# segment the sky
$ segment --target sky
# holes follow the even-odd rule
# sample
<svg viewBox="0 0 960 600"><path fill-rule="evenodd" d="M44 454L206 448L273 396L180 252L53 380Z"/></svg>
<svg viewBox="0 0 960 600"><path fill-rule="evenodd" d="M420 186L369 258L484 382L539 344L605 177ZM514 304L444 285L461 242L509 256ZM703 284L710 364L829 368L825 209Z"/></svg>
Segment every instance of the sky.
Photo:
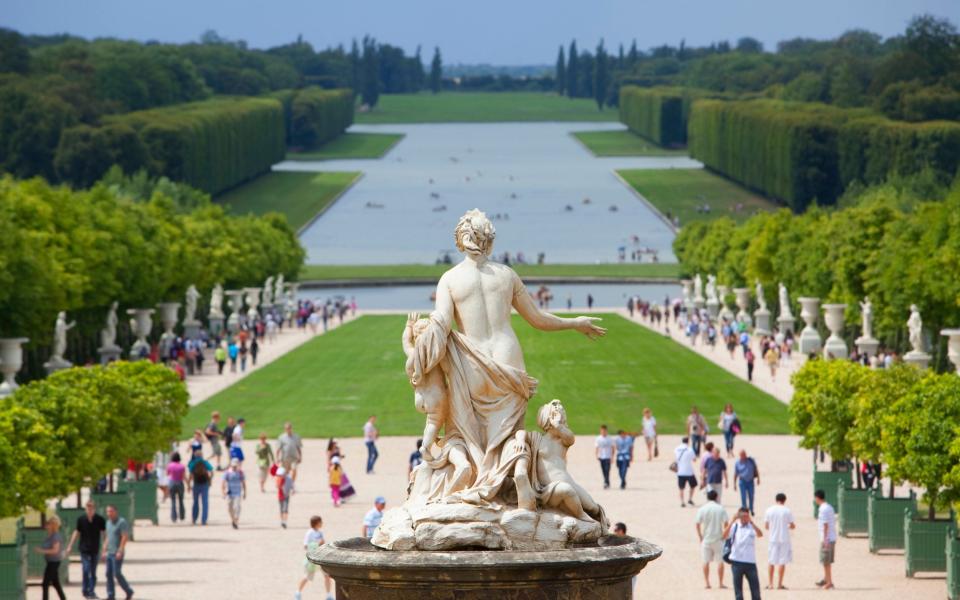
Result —
<svg viewBox="0 0 960 600"><path fill-rule="evenodd" d="M446 64L458 63L508 65L553 64L559 46L575 38L580 47L594 48L601 37L611 49L636 39L641 50L664 44L696 46L748 36L762 40L766 49L774 49L777 41L796 37L831 38L851 28L867 29L887 37L902 32L911 16L927 12L960 23L960 0L487 0L468 2L447 0L162 0L0 0L0 26L37 34L68 33L85 37L112 37L182 43L196 40L202 32L212 29L225 38L246 40L251 47L263 48L290 42L300 34L316 47L336 46L367 34L410 51L422 44L425 58L439 45Z"/></svg>

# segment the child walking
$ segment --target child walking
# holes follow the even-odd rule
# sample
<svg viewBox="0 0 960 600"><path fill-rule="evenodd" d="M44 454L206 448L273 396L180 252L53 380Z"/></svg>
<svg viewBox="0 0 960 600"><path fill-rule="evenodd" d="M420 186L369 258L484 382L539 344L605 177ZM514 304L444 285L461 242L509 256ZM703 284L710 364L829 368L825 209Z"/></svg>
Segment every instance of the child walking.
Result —
<svg viewBox="0 0 960 600"><path fill-rule="evenodd" d="M310 518L310 527L305 534L303 542L304 550L308 553L312 553L321 545L325 543L325 539L321 530L322 524L322 519L319 515L315 515ZM316 564L305 558L304 561L304 574L298 585L298 590L295 594L295 600L301 600L302 593L307 583L313 581L317 568ZM324 572L324 585L327 596L327 600L334 600L331 591L331 578Z"/></svg>
<svg viewBox="0 0 960 600"><path fill-rule="evenodd" d="M334 456L331 461L331 464L329 470L329 484L334 507L339 507L341 503L341 486L343 482L343 473L340 464L340 459L338 456Z"/></svg>
<svg viewBox="0 0 960 600"><path fill-rule="evenodd" d="M286 529L289 510L290 497L293 492L293 480L283 467L281 466L276 469L276 478L275 478L278 494L279 508L282 528Z"/></svg>

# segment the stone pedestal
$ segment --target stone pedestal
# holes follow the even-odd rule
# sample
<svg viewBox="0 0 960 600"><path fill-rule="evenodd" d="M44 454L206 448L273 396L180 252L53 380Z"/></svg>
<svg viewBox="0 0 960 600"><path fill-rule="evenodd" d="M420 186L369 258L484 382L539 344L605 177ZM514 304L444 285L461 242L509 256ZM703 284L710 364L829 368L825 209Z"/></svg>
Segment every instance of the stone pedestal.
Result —
<svg viewBox="0 0 960 600"><path fill-rule="evenodd" d="M122 349L116 346L112 346L110 347L103 347L98 349L98 353L100 357L100 364L104 365L120 360L122 353Z"/></svg>
<svg viewBox="0 0 960 600"><path fill-rule="evenodd" d="M826 304L823 306L825 323L831 332L824 345L823 352L824 358L831 359L845 359L849 357L849 352L845 342L842 337L844 325L844 313L846 308L846 304Z"/></svg>
<svg viewBox="0 0 960 600"><path fill-rule="evenodd" d="M28 338L23 337L19 338L0 338L0 373L3 377L3 381L0 384L0 397L4 397L10 395L19 387L15 380L15 375L22 368L23 360L23 354L22 345L29 342Z"/></svg>
<svg viewBox="0 0 960 600"><path fill-rule="evenodd" d="M876 356L880 344L879 340L872 338L868 338L861 336L855 340L855 344L859 353L864 354L870 357Z"/></svg>
<svg viewBox="0 0 960 600"><path fill-rule="evenodd" d="M707 300L706 304L707 312L711 320L716 320L720 313L720 304L718 300L712 298Z"/></svg>
<svg viewBox="0 0 960 600"><path fill-rule="evenodd" d="M762 336L768 336L772 333L770 328L771 316L771 312L765 308L760 308L754 312L755 323L754 334Z"/></svg>
<svg viewBox="0 0 960 600"><path fill-rule="evenodd" d="M307 558L318 565L336 581L337 599L342 600L492 600L624 600L632 597L632 579L651 561L660 556L662 548L635 538L607 536L594 544L561 550L537 552L467 550L453 551L388 551L374 547L366 539L356 538L322 545Z"/></svg>
<svg viewBox="0 0 960 600"><path fill-rule="evenodd" d="M907 363L922 369L926 369L927 368L932 357L927 353L914 350L904 355L903 360Z"/></svg>
<svg viewBox="0 0 960 600"><path fill-rule="evenodd" d="M948 357L955 367L959 375L960 373L960 329L945 329L940 332L942 336L948 337Z"/></svg>
<svg viewBox="0 0 960 600"><path fill-rule="evenodd" d="M193 320L191 321L183 321L183 334L185 339L195 339L199 338L202 325L201 321Z"/></svg>
<svg viewBox="0 0 960 600"><path fill-rule="evenodd" d="M799 344L799 352L805 355L821 351L822 346L822 341L816 327L819 304L819 298L806 297L802 297L798 299L802 306L801 317L805 321L805 326L800 335Z"/></svg>
<svg viewBox="0 0 960 600"><path fill-rule="evenodd" d="M782 315L777 319L778 327L779 331L785 335L789 332L794 332L796 320L793 316L788 314L789 315Z"/></svg>
<svg viewBox="0 0 960 600"><path fill-rule="evenodd" d="M704 308L705 306L706 300L702 296L700 297L694 298L693 305L694 303L694 308L698 311Z"/></svg>
<svg viewBox="0 0 960 600"><path fill-rule="evenodd" d="M52 357L49 361L45 362L43 366L48 376L60 370L71 368L73 363L64 359L61 357Z"/></svg>
<svg viewBox="0 0 960 600"><path fill-rule="evenodd" d="M208 317L209 332L211 336L218 336L223 332L225 324L224 323L225 321L223 317Z"/></svg>
<svg viewBox="0 0 960 600"><path fill-rule="evenodd" d="M750 303L749 292L749 288L734 288L734 292L737 306L740 309L736 315L737 322L745 323L748 327L753 323L747 311Z"/></svg>

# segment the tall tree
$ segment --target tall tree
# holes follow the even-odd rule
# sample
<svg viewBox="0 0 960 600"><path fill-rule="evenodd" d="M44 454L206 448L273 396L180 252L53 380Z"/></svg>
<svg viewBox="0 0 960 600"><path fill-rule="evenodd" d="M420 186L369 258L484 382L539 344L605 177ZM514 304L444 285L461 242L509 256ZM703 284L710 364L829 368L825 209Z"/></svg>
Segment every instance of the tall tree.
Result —
<svg viewBox="0 0 960 600"><path fill-rule="evenodd" d="M572 98L576 96L579 90L579 81L578 76L579 68L578 61L579 59L575 40L573 40L570 45L567 61L566 76L566 89L568 97Z"/></svg>
<svg viewBox="0 0 960 600"><path fill-rule="evenodd" d="M440 92L442 80L442 60L439 48L435 47L434 55L431 63L430 80L430 88L432 93L436 94Z"/></svg>
<svg viewBox="0 0 960 600"><path fill-rule="evenodd" d="M601 39L596 49L596 55L594 63L593 76L593 96L598 106L598 110L602 110L607 98L607 91L609 84L609 71L608 58L603 39Z"/></svg>
<svg viewBox="0 0 960 600"><path fill-rule="evenodd" d="M355 96L356 97L360 91L361 81L361 57L359 48L356 38L353 39L349 57L350 61L350 84Z"/></svg>
<svg viewBox="0 0 960 600"><path fill-rule="evenodd" d="M566 79L566 71L564 49L562 45L560 45L557 59L555 76L556 82L556 90L559 95L563 95L565 91Z"/></svg>
<svg viewBox="0 0 960 600"><path fill-rule="evenodd" d="M639 55L635 38L632 42L627 58L627 64L629 68L633 68L639 60Z"/></svg>
<svg viewBox="0 0 960 600"><path fill-rule="evenodd" d="M625 63L624 48L622 43L619 44L619 49L617 61L617 69L620 70L624 69Z"/></svg>
<svg viewBox="0 0 960 600"><path fill-rule="evenodd" d="M376 40L369 36L365 36L363 40L363 52L361 62L362 81L361 94L363 104L365 104L371 109L375 107L378 101L380 92L380 80L378 50Z"/></svg>

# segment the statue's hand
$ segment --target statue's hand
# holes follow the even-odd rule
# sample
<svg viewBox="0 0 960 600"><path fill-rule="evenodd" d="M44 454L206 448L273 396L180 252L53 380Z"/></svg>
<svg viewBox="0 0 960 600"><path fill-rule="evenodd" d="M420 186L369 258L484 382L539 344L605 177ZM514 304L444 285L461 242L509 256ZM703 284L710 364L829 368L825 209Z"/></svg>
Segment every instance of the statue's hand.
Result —
<svg viewBox="0 0 960 600"><path fill-rule="evenodd" d="M595 321L601 321L601 318L595 317L580 316L575 318L575 323L574 328L591 339L596 339L605 335L607 330L604 328L594 324Z"/></svg>
<svg viewBox="0 0 960 600"><path fill-rule="evenodd" d="M414 312L410 313L408 313L407 320L407 326L412 326L416 321L420 319L420 313Z"/></svg>

